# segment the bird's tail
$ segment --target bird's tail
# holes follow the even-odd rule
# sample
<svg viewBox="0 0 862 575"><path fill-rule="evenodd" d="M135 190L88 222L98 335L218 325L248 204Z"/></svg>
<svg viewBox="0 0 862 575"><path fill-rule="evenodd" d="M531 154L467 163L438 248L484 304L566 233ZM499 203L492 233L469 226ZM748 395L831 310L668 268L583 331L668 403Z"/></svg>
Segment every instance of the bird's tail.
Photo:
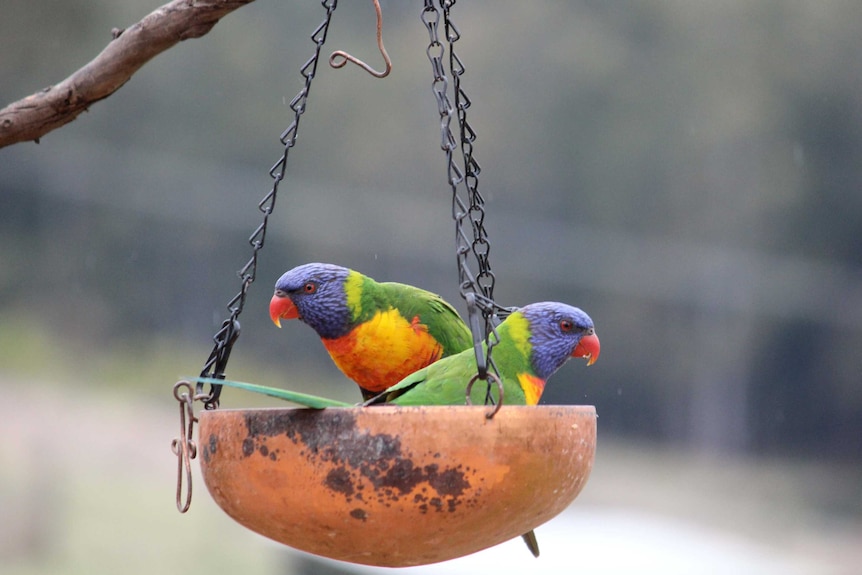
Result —
<svg viewBox="0 0 862 575"><path fill-rule="evenodd" d="M533 529L528 532L523 534L522 537L524 541L528 548L534 556L534 557L538 558L540 554L539 546L536 535Z"/></svg>

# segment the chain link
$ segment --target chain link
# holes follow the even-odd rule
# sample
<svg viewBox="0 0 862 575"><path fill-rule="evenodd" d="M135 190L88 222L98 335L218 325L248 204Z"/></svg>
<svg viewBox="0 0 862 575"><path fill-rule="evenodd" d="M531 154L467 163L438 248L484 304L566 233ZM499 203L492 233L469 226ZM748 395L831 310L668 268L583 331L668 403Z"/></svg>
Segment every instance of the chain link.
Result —
<svg viewBox="0 0 862 575"><path fill-rule="evenodd" d="M478 189L478 177L482 169L473 155L473 144L478 136L467 120L467 111L472 103L461 84L461 79L466 69L453 46L460 38L460 33L448 13L455 0L439 0L440 10L435 7L434 0L425 0L421 18L429 34L429 44L426 52L431 64L433 77L432 88L438 107L440 117L441 147L445 154L448 180L452 194L452 216L455 223L456 256L459 276L459 290L467 305L469 326L473 335L478 377L488 383L484 402L493 403L488 371L489 366L499 379L499 374L492 357L492 351L498 340L496 326L502 318L513 310L497 305L493 298L495 279L489 262L490 245L484 224L485 214L485 201ZM449 56L448 76L443 60L446 49L440 41L441 14ZM457 141L451 127L453 114L457 118L459 133ZM470 268L470 254L478 266L478 273L474 274ZM449 96L449 77L453 82L454 106ZM463 168L456 161L455 154L459 147Z"/></svg>
<svg viewBox="0 0 862 575"><path fill-rule="evenodd" d="M240 333L240 325L238 319L243 310L248 289L256 278L259 251L264 247L269 218L275 206L279 186L285 176L287 161L290 149L295 145L300 119L305 110L312 81L315 76L321 50L325 42L332 15L337 5L337 0L324 0L320 3L326 10L325 19L311 35L315 48L313 55L302 67L300 71L305 80L304 86L290 103L290 108L294 113L293 123L280 135L280 140L284 147L282 155L269 171L273 181L272 188L258 204L258 208L263 214L263 220L251 235L248 241L252 248L252 256L238 272L241 283L240 291L226 304L230 315L213 337L214 346L200 374L202 378L224 379L224 374L232 348ZM214 409L218 407L221 385L211 385L209 394L202 394L203 383L197 383L195 396L204 398L205 409Z"/></svg>

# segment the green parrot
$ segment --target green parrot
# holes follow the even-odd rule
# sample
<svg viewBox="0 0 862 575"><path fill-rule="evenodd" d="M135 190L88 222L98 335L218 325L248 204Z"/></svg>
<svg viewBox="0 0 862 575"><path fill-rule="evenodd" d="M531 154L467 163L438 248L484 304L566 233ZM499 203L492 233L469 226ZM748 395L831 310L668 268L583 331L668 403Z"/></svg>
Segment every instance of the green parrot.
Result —
<svg viewBox="0 0 862 575"><path fill-rule="evenodd" d="M332 264L308 263L289 270L278 279L269 309L271 319L279 328L281 319L299 319L314 329L337 366L358 385L365 400L373 397L395 384L408 375L440 359L472 347L472 334L455 309L439 296L419 288L394 282L380 283L356 271Z"/></svg>
<svg viewBox="0 0 862 575"><path fill-rule="evenodd" d="M536 405L544 390L547 379L571 357L587 358L587 365L591 365L599 358L600 344L592 319L580 309L557 302L539 302L522 307L507 317L496 329L500 341L493 347L492 357L499 371L504 391L503 403L510 405ZM464 405L466 386L477 372L474 349L470 349L441 360L415 372L377 396L366 401L365 405L388 403L399 405ZM474 385L470 395L473 404L483 404L485 391L484 385ZM491 390L497 400L497 389Z"/></svg>

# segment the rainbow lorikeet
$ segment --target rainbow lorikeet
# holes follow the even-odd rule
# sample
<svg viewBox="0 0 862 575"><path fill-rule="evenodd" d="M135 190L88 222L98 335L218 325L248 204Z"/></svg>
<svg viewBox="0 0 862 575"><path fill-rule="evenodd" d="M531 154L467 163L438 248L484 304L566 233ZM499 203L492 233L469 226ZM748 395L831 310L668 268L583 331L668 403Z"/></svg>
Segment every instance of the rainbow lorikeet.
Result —
<svg viewBox="0 0 862 575"><path fill-rule="evenodd" d="M269 307L271 319L279 328L281 319L299 319L314 329L337 366L358 385L365 400L374 397L412 373L444 357L458 353L473 346L471 332L454 308L439 296L416 287L392 282L380 283L354 270L326 263L308 263L289 270L278 279Z"/></svg>
<svg viewBox="0 0 862 575"><path fill-rule="evenodd" d="M599 358L600 344L591 318L580 309L557 302L541 302L527 305L510 314L496 329L500 341L493 347L492 357L499 371L504 391L503 403L510 405L534 405L538 403L549 377L554 373L571 357L586 358L589 366ZM464 405L466 385L477 372L474 349L470 349L448 357L415 372L377 396L367 401L366 405L385 403L401 405ZM474 385L470 395L474 404L484 403L485 385ZM492 388L495 399L498 391Z"/></svg>

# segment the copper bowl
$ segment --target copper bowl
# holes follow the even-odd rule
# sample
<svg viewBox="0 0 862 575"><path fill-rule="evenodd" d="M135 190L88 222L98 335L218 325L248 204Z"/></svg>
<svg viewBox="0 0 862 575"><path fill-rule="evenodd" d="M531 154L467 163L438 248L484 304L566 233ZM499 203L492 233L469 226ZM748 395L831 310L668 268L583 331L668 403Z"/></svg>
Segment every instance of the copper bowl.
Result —
<svg viewBox="0 0 862 575"><path fill-rule="evenodd" d="M505 406L490 420L484 406L433 406L411 407L382 406L369 408L286 409L276 408L207 411L200 413L201 466L205 483L218 505L239 523L263 535L300 550L343 561L389 567L421 565L463 556L514 538L556 516L570 504L585 485L593 465L596 442L596 414L594 406Z"/></svg>

